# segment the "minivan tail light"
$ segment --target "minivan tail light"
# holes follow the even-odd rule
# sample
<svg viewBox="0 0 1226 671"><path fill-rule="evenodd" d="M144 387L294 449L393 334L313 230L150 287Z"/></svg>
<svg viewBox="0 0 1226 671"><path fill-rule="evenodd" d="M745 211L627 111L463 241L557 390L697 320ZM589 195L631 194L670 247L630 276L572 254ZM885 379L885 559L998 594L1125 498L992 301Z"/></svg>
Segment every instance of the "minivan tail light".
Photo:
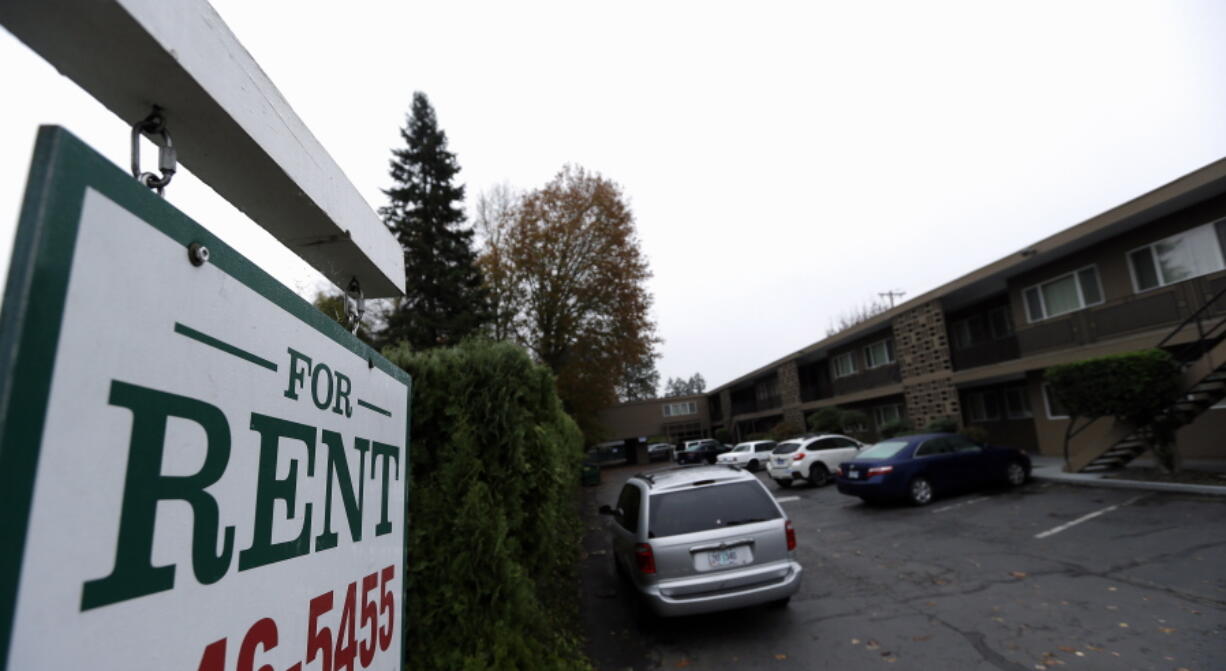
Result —
<svg viewBox="0 0 1226 671"><path fill-rule="evenodd" d="M886 474L892 472L893 468L892 466L880 466L869 468L867 472L867 476L871 477L875 475L879 475Z"/></svg>
<svg viewBox="0 0 1226 671"><path fill-rule="evenodd" d="M803 451L799 451L794 455L793 460L796 461L800 461L804 459L805 458L805 454Z"/></svg>
<svg viewBox="0 0 1226 671"><path fill-rule="evenodd" d="M796 547L796 541L795 532L791 521L789 519L785 525L787 548L788 551L793 551Z"/></svg>
<svg viewBox="0 0 1226 671"><path fill-rule="evenodd" d="M656 569L652 547L648 544L644 543L637 543L635 549L635 553L638 570L643 574L656 574Z"/></svg>

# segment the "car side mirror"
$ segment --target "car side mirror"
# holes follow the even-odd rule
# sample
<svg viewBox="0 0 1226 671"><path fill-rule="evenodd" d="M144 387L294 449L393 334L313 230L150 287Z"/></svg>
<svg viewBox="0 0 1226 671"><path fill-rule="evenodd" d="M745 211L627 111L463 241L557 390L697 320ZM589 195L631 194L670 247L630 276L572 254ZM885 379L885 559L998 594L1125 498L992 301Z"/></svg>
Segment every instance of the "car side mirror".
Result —
<svg viewBox="0 0 1226 671"><path fill-rule="evenodd" d="M599 514L606 515L615 515L615 512L609 505L605 504L599 507Z"/></svg>

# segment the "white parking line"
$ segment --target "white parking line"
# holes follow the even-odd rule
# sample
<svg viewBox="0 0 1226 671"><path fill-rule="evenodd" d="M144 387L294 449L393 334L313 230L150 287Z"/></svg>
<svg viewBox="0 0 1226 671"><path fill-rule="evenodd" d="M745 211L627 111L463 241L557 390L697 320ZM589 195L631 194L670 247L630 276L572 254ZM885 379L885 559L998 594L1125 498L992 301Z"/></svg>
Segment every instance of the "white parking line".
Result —
<svg viewBox="0 0 1226 671"><path fill-rule="evenodd" d="M1081 523L1117 509L1121 507L1129 505L1149 495L1147 494L1132 498L1122 503L1110 506L1106 508L1093 512L1071 521L1035 535L1034 539L1042 539L1061 532Z"/></svg>
<svg viewBox="0 0 1226 671"><path fill-rule="evenodd" d="M939 513L954 509L979 502L988 500L990 497L981 497L954 504L932 510L931 513Z"/></svg>
<svg viewBox="0 0 1226 671"><path fill-rule="evenodd" d="M788 502L798 500L801 498L798 496L785 496L787 497L776 498L776 502L780 503Z"/></svg>

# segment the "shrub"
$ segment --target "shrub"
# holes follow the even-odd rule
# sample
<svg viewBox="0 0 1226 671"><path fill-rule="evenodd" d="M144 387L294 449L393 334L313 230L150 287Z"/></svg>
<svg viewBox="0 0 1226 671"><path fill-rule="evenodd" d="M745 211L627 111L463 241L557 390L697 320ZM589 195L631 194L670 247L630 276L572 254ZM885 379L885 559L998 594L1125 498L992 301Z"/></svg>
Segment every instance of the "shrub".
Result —
<svg viewBox="0 0 1226 671"><path fill-rule="evenodd" d="M384 353L413 376L408 543L406 668L448 671L460 669L587 669L581 648L575 576L582 531L576 501L582 445L581 432L561 408L551 374L514 345L472 341L450 348L411 353L405 345Z"/></svg>
<svg viewBox="0 0 1226 671"><path fill-rule="evenodd" d="M959 428L958 422L955 418L948 416L934 418L924 427L924 431L932 433L943 432L950 433L957 432Z"/></svg>
<svg viewBox="0 0 1226 671"><path fill-rule="evenodd" d="M979 444L986 444L990 438L987 430L981 426L977 425L970 425L962 428L960 433L969 439Z"/></svg>
<svg viewBox="0 0 1226 671"><path fill-rule="evenodd" d="M721 427L714 431L714 439L721 443L730 443L732 440L731 432L726 428Z"/></svg>
<svg viewBox="0 0 1226 671"><path fill-rule="evenodd" d="M820 408L808 417L807 424L811 431L819 433L837 433L842 431L841 417L843 410L835 406Z"/></svg>
<svg viewBox="0 0 1226 671"><path fill-rule="evenodd" d="M870 425L870 418L866 413L860 410L850 409L841 412L839 418L840 422L839 431L845 433L866 431Z"/></svg>
<svg viewBox="0 0 1226 671"><path fill-rule="evenodd" d="M1106 356L1048 368L1044 374L1050 389L1074 420L1078 417L1094 418L1111 416L1139 430L1165 469L1174 470L1178 468L1178 456L1174 448L1175 423L1165 412L1179 399L1179 366L1170 354L1160 349L1148 349L1135 352ZM1066 459L1068 446L1066 437Z"/></svg>
<svg viewBox="0 0 1226 671"><path fill-rule="evenodd" d="M784 421L775 425L768 433L768 440L780 441L788 439L804 433L804 428L795 422Z"/></svg>
<svg viewBox="0 0 1226 671"><path fill-rule="evenodd" d="M899 419L888 421L879 428L879 434L882 439L888 439L913 430L913 426L907 419L899 418Z"/></svg>

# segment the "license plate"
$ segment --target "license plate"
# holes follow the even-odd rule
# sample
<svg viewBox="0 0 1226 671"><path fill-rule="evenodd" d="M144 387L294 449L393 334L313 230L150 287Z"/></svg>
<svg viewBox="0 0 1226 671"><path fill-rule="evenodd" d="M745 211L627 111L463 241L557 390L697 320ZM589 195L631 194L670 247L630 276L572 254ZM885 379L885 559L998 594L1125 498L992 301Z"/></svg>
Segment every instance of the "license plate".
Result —
<svg viewBox="0 0 1226 671"><path fill-rule="evenodd" d="M856 471L849 471L848 476L851 479L857 479L860 477L860 473Z"/></svg>
<svg viewBox="0 0 1226 671"><path fill-rule="evenodd" d="M775 460L775 464L781 466L785 465L786 463L786 459L778 458L776 459Z"/></svg>
<svg viewBox="0 0 1226 671"><path fill-rule="evenodd" d="M711 568L723 568L737 566L742 564L749 563L748 548L734 548L724 550L710 551L708 554L708 563Z"/></svg>

